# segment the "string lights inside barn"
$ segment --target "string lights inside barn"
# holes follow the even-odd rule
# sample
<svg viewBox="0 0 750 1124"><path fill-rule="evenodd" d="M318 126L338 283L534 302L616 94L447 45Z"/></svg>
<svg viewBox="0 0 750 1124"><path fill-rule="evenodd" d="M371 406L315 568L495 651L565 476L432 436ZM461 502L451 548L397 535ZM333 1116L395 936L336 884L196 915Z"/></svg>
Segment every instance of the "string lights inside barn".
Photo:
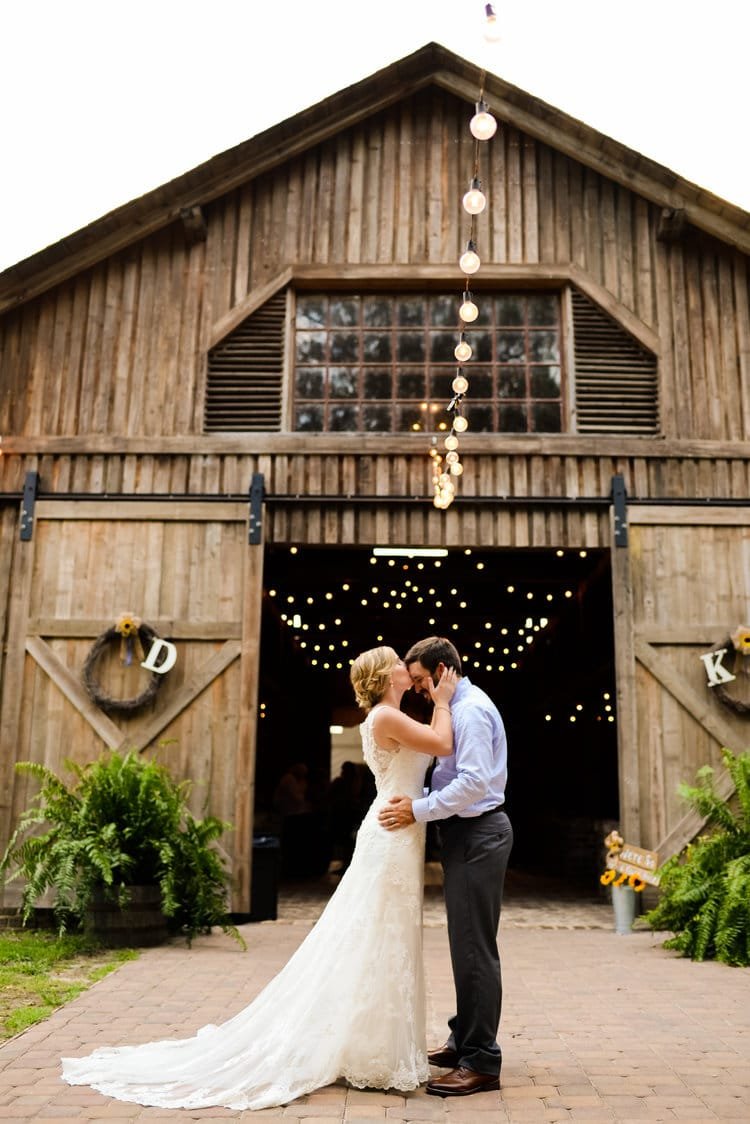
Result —
<svg viewBox="0 0 750 1124"><path fill-rule="evenodd" d="M474 142L473 167L468 189L462 199L462 206L470 220L466 247L459 259L459 267L463 275L463 290L459 312L459 337L454 353L458 365L452 384L453 396L446 409L452 417L451 429L444 440L445 454L434 447L430 450L433 471L434 507L446 510L455 499L455 478L460 477L464 470L459 453L460 435L467 431L469 423L463 411L464 400L469 388L469 381L464 372L464 366L472 359L473 350L466 330L479 317L479 309L471 289L471 281L481 267L477 239L477 219L485 210L487 202L480 178L480 153L482 145L493 137L497 130L497 124L484 99L484 86L486 71L482 70L480 78L479 96L469 126ZM492 4L486 3L485 7L485 24L484 36L488 43L498 42L499 36L498 20Z"/></svg>
<svg viewBox="0 0 750 1124"><path fill-rule="evenodd" d="M280 621L294 634L296 646L305 654L311 668L321 671L342 671L353 663L353 653L362 640L351 627L362 609L376 622L391 618L394 613L410 613L422 619L417 630L428 631L440 625L448 636L454 635L467 672L509 674L517 673L538 644L545 644L555 615L559 616L562 606L575 597L575 587L565 576L550 575L542 587L529 588L522 583L505 585L503 592L507 594L504 620L482 608L482 594L468 592L442 574L450 553L446 548L373 548L367 574L312 590L306 578L303 587L286 583L268 589L268 596L277 609ZM615 722L612 688L585 699L561 699L555 712L544 713L545 722ZM554 557L562 564L587 557L587 550L555 550ZM454 553L463 555L468 568L483 571L486 565L469 547ZM374 632L368 643L386 643L385 632ZM288 551L303 560L299 547L293 546ZM264 702L261 717L266 717Z"/></svg>

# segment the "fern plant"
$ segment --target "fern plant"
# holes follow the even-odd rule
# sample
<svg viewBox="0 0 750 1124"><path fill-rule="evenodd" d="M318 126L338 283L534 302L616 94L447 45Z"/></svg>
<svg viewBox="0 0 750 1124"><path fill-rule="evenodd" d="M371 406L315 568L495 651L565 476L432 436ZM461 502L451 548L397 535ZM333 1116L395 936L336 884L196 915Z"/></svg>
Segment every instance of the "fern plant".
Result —
<svg viewBox="0 0 750 1124"><path fill-rule="evenodd" d="M16 764L17 771L36 777L41 787L31 806L21 817L0 864L7 882L23 876L23 918L27 922L40 896L52 889L55 917L61 933L71 926L82 924L95 893L103 892L105 899L126 906L131 885L159 885L162 909L172 928L184 933L188 940L217 924L241 942L240 935L227 917L226 899L229 877L213 844L230 825L212 817L196 820L187 809L189 782L176 783L164 766L132 752L122 756L114 751L85 766L65 762L76 780L69 785L43 764L28 762Z"/></svg>
<svg viewBox="0 0 750 1124"><path fill-rule="evenodd" d="M716 959L730 965L745 966L750 965L750 753L736 756L725 748L721 753L735 786L736 794L731 804L715 792L713 767L705 766L697 772L697 786L680 785L680 793L707 821L709 832L665 863L660 872L661 899L656 907L644 916L651 928L671 931L674 935L665 942L665 947L675 949L695 960Z"/></svg>

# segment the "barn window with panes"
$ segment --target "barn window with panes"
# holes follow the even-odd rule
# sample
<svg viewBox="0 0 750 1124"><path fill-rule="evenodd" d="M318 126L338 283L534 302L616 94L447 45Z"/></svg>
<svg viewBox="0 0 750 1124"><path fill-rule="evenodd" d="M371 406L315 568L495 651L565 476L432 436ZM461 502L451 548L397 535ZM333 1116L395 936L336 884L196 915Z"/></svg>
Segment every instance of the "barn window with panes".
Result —
<svg viewBox="0 0 750 1124"><path fill-rule="evenodd" d="M413 294L298 294L296 305L294 373L293 429L300 431L420 432L445 430L451 426L445 407L452 396L451 384L456 372L457 313L455 293ZM466 334L475 354L465 370L471 384L464 408L471 432L560 432L563 426L559 295L550 293L506 293L481 296L479 317Z"/></svg>
<svg viewBox="0 0 750 1124"><path fill-rule="evenodd" d="M295 293L279 290L208 352L204 431L281 432L286 420L292 430L312 432L438 432L450 428L450 416L446 411L457 366L453 350L458 338L456 293ZM608 313L575 287L559 292L480 292L479 317L466 331L474 354L465 369L470 383L463 409L472 432L613 434L655 436L659 432L657 358ZM286 355L288 301L295 309L290 355ZM565 327L567 369L561 363L562 310L567 308ZM291 372L289 402L283 392L285 369Z"/></svg>

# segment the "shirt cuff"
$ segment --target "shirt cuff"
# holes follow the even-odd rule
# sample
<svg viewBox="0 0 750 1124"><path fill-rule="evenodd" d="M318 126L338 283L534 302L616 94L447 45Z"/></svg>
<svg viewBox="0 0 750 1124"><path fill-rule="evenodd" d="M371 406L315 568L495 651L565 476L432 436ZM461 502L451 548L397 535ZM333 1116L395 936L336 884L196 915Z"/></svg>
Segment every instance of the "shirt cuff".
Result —
<svg viewBox="0 0 750 1124"><path fill-rule="evenodd" d="M426 822L429 817L429 797L425 797L412 800L412 812L416 822Z"/></svg>

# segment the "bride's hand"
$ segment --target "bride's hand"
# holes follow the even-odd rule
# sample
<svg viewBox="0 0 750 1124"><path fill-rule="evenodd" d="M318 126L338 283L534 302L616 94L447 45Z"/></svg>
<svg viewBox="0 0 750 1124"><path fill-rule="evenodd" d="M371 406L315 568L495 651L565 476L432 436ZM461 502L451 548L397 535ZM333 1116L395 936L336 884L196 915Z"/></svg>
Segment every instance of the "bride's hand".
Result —
<svg viewBox="0 0 750 1124"><path fill-rule="evenodd" d="M457 685L456 670L451 668L445 668L436 687L430 682L430 694L434 704L448 704L454 695Z"/></svg>

